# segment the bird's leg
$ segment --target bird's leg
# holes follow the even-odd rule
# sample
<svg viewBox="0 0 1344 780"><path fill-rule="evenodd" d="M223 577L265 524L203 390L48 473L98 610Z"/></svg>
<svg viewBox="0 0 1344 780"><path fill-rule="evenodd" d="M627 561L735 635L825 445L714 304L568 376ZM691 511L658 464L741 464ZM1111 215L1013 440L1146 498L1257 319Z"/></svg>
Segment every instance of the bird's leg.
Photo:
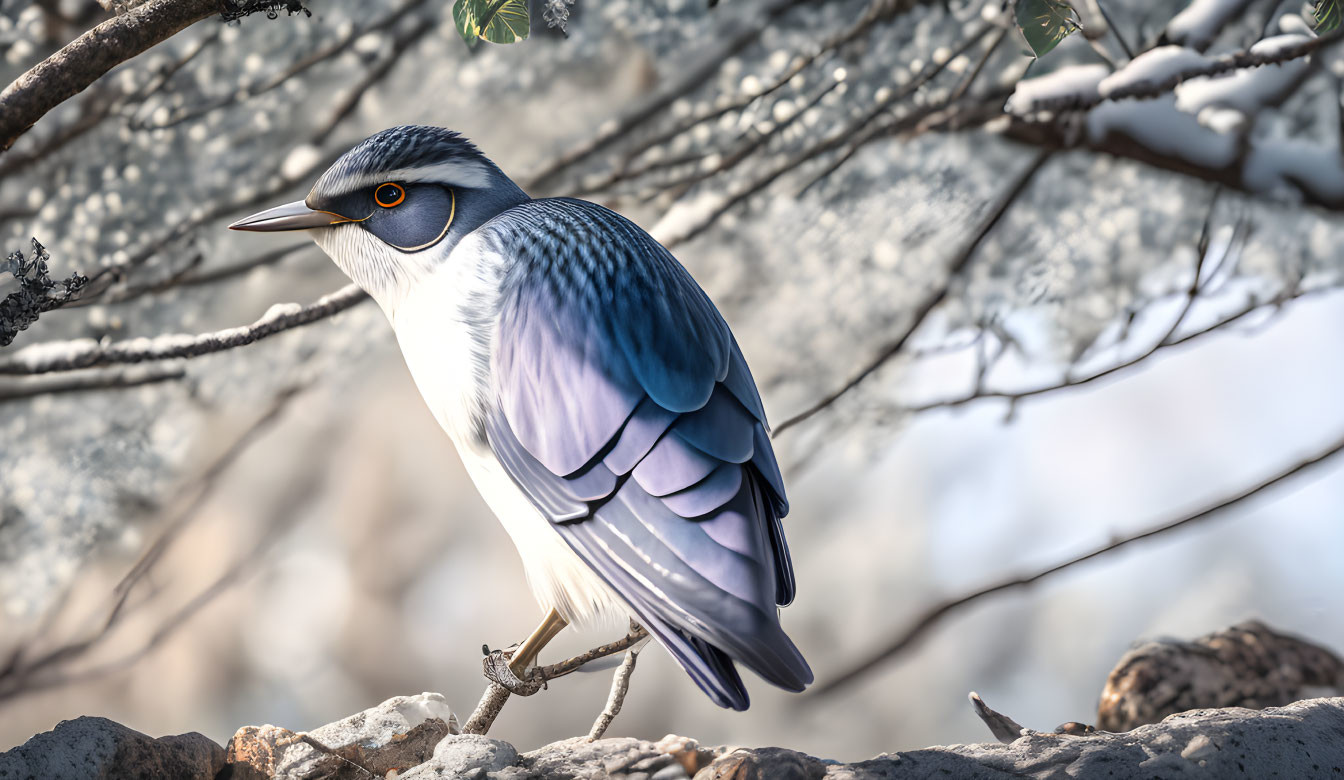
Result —
<svg viewBox="0 0 1344 780"><path fill-rule="evenodd" d="M536 658L540 651L561 631L568 625L568 621L553 608L537 628L532 633L514 652L508 664L510 670L520 679L524 679L528 668Z"/></svg>
<svg viewBox="0 0 1344 780"><path fill-rule="evenodd" d="M506 656L501 650L488 653L484 663L487 679L492 680L476 709L460 731L465 734L486 734L512 692L531 696L549 680L572 673L592 661L628 650L646 639L650 634L632 620L626 636L561 662L525 671L526 675L513 672L514 661L525 667L528 661L525 652L533 656L565 626L562 618L553 612L525 642L512 652L512 660L505 664ZM612 695L617 700L611 713L613 719L625 694L622 689L620 696ZM635 662L628 661L630 669L623 672L626 686ZM618 671L618 680L623 673Z"/></svg>
<svg viewBox="0 0 1344 780"><path fill-rule="evenodd" d="M526 681L527 670L543 647L568 625L566 620L553 608L534 632L513 652L507 663L502 663L505 656L500 650L488 653L483 663L485 675L490 683L479 704L462 729L463 734L486 734L512 692L522 695L530 695L540 688L543 683Z"/></svg>
<svg viewBox="0 0 1344 780"><path fill-rule="evenodd" d="M607 703L590 730L588 737L590 742L600 739L621 709L625 697L628 691L630 677L633 673L640 648L632 646L626 653L614 676L611 689Z"/></svg>

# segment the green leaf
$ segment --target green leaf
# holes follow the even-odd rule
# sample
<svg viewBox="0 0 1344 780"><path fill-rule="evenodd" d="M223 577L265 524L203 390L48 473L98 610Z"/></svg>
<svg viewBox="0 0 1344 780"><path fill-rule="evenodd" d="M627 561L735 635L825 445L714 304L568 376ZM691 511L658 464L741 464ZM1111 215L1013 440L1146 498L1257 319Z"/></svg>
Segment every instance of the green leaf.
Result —
<svg viewBox="0 0 1344 780"><path fill-rule="evenodd" d="M1339 0L1316 0L1313 6L1313 18L1315 30L1321 34L1329 33L1339 28L1341 21L1341 5Z"/></svg>
<svg viewBox="0 0 1344 780"><path fill-rule="evenodd" d="M508 44L526 39L529 33L530 21L527 0L456 0L452 12L455 24L460 35L469 45L480 39L497 44Z"/></svg>
<svg viewBox="0 0 1344 780"><path fill-rule="evenodd" d="M458 33L469 46L473 46L478 39L477 29L472 21L470 13L471 0L456 0L451 11Z"/></svg>
<svg viewBox="0 0 1344 780"><path fill-rule="evenodd" d="M1016 22L1037 59L1053 49L1067 36L1080 27L1072 7L1062 0L1018 0L1016 7Z"/></svg>

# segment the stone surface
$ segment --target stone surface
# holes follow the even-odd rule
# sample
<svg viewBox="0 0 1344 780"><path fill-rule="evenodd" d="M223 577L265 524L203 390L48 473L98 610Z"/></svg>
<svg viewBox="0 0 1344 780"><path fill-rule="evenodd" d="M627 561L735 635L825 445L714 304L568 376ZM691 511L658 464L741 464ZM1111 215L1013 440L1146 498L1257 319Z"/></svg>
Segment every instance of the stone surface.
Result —
<svg viewBox="0 0 1344 780"><path fill-rule="evenodd" d="M271 725L243 727L235 734L228 745L227 760L234 780L251 780L255 778L365 778L372 774L381 776L393 770L404 771L421 764L435 754L435 745L459 729L456 718L440 694L423 693L416 696L394 697L368 710L308 732L297 732Z"/></svg>
<svg viewBox="0 0 1344 780"><path fill-rule="evenodd" d="M399 780L428 780L432 778L455 778L469 776L474 772L498 772L517 763L518 754L514 747L506 742L468 733L467 735L452 735L441 740L434 750L430 760L398 776Z"/></svg>
<svg viewBox="0 0 1344 780"><path fill-rule="evenodd" d="M1109 731L1127 731L1178 712L1197 708L1246 707L1254 709L1284 705L1304 698L1344 695L1344 661L1330 651L1313 643L1275 631L1253 619L1187 642L1167 640L1141 642L1122 657L1108 677L1099 702L1097 728Z"/></svg>
<svg viewBox="0 0 1344 780"><path fill-rule="evenodd" d="M156 739L105 718L87 716L61 722L53 730L36 735L22 745L0 755L0 778L7 780L79 780L109 778L173 778L177 780L209 779L215 777L224 764L224 748L202 735L194 732Z"/></svg>
<svg viewBox="0 0 1344 780"><path fill-rule="evenodd" d="M520 754L507 742L482 736L447 733L454 720L439 695L394 698L363 713L303 734L272 726L242 728L231 742L226 771L222 749L196 733L155 740L101 718L70 720L0 757L0 778L205 778L306 780L373 777L412 780L471 778L475 780L596 780L610 778L651 780L921 780L925 778L1062 780L1080 777L1134 778L1333 777L1344 775L1344 698L1316 699L1261 711L1238 708L1189 711L1125 733L1098 732L1080 736L1030 732L1008 744L951 745L883 755L863 762L841 763L778 747L705 749L692 739L670 735L657 742L626 738L589 741L581 736Z"/></svg>
<svg viewBox="0 0 1344 780"><path fill-rule="evenodd" d="M431 759L400 778L476 777L491 780L522 780L526 778L630 778L640 780L839 780L953 778L1032 778L1050 780L1079 777L1137 778L1230 777L1334 777L1344 772L1344 698L1310 700L1263 711L1234 708L1186 712L1123 734L1100 732L1079 736L1030 732L1007 745L995 743L945 746L880 756L871 760L844 764L781 748L700 748L696 741L670 735L657 743L632 739L609 739L591 743L582 738L557 742L519 756L507 744L480 737L452 736L439 745Z"/></svg>

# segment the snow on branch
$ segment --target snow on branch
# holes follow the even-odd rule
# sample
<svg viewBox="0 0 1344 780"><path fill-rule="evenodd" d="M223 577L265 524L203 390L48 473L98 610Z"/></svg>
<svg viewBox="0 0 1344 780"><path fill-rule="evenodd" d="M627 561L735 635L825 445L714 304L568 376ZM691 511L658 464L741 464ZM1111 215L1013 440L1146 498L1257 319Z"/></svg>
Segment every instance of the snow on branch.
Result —
<svg viewBox="0 0 1344 780"><path fill-rule="evenodd" d="M1163 35L1164 40L1183 45L1202 51L1210 45L1221 29L1233 19L1240 15L1250 3L1250 0L1195 0L1169 21Z"/></svg>
<svg viewBox="0 0 1344 780"><path fill-rule="evenodd" d="M1235 71L1289 63L1331 46L1344 39L1344 31L1338 31L1318 38L1294 33L1265 39L1247 49L1215 57L1207 57L1193 50L1171 46L1157 47L1141 54L1123 68L1104 78L1096 78L1098 65L1069 66L1046 76L1020 81L1008 106L1012 113L1023 116L1043 111L1086 110L1103 102L1134 98L1157 98L1172 92L1177 86L1194 79L1218 76Z"/></svg>
<svg viewBox="0 0 1344 780"><path fill-rule="evenodd" d="M349 285L306 306L293 303L276 304L261 318L250 325L201 334L173 334L106 343L91 339L81 339L32 345L0 362L0 374L38 374L56 371L65 371L117 363L134 363L156 360L194 357L247 345L275 334L332 316L365 300L368 295L355 285Z"/></svg>

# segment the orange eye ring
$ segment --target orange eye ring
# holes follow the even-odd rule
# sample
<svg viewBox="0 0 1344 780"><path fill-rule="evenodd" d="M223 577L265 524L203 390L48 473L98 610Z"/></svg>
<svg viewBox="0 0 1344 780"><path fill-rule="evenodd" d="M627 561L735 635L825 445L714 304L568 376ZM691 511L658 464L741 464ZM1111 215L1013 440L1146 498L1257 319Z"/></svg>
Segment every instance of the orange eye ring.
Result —
<svg viewBox="0 0 1344 780"><path fill-rule="evenodd" d="M376 189L374 195L375 203L381 207L386 208L392 208L402 203L407 195L404 187L390 182L379 185Z"/></svg>

